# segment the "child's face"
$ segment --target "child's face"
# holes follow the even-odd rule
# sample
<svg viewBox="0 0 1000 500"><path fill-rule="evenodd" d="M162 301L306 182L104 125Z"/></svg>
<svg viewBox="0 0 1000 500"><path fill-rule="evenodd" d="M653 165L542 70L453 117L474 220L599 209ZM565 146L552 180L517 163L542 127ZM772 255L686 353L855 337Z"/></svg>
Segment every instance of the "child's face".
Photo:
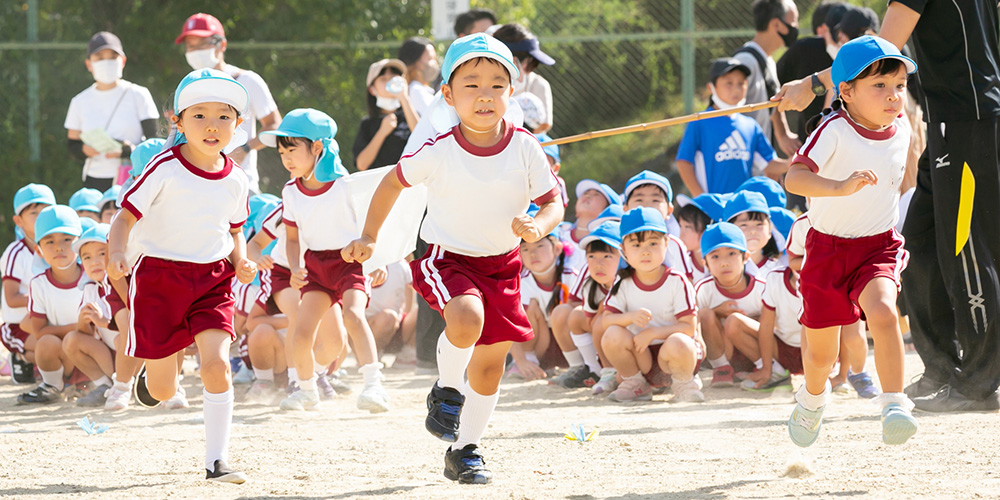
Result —
<svg viewBox="0 0 1000 500"><path fill-rule="evenodd" d="M623 238L623 250L624 256L629 265L640 272L651 272L663 265L666 255L666 234L655 232L647 232L640 243L638 233L629 234Z"/></svg>
<svg viewBox="0 0 1000 500"><path fill-rule="evenodd" d="M87 210L77 210L76 212L78 216L82 218L85 217L89 218L97 222L102 222L101 215L96 212L91 211Z"/></svg>
<svg viewBox="0 0 1000 500"><path fill-rule="evenodd" d="M25 233L26 238L33 242L34 238L34 226L39 213L49 205L41 204L33 204L24 209L20 214L13 217L13 220L18 227Z"/></svg>
<svg viewBox="0 0 1000 500"><path fill-rule="evenodd" d="M603 286L607 287L613 284L617 272L620 259L620 254L618 250L610 249L610 251L588 251L586 256L587 260L588 272L592 279Z"/></svg>
<svg viewBox="0 0 1000 500"><path fill-rule="evenodd" d="M771 229L769 221L766 217L761 220L752 220L749 212L745 212L734 218L731 222L739 227L742 231L746 239L748 253L755 253L761 251L771 238Z"/></svg>
<svg viewBox="0 0 1000 500"><path fill-rule="evenodd" d="M452 77L451 84L442 85L442 93L446 102L454 107L462 123L466 128L479 132L492 131L498 127L507 109L510 96L513 92L508 72L503 66L494 60L482 58L465 63L457 69Z"/></svg>
<svg viewBox="0 0 1000 500"><path fill-rule="evenodd" d="M628 198L625 208L626 212L635 208L642 207L653 208L657 210L663 215L664 219L668 218L672 211L672 207L666 197L664 192L660 187L653 184L644 184L633 189Z"/></svg>
<svg viewBox="0 0 1000 500"><path fill-rule="evenodd" d="M728 247L721 247L714 250L705 256L705 264L710 273L715 280L724 283L732 283L743 274L746 261L749 257L742 252L736 249Z"/></svg>
<svg viewBox="0 0 1000 500"><path fill-rule="evenodd" d="M533 243L522 241L519 249L523 266L530 271L534 273L542 273L552 268L558 256L562 249L560 244L555 243L552 238L547 236Z"/></svg>
<svg viewBox="0 0 1000 500"><path fill-rule="evenodd" d="M906 76L905 67L901 66L895 73L884 75L872 75L854 81L852 85L841 83L841 94L844 101L847 105L852 118L865 127L877 129L890 125L900 113L906 88Z"/></svg>
<svg viewBox="0 0 1000 500"><path fill-rule="evenodd" d="M103 223L110 224L114 215L117 211L117 208L115 208L114 204L109 202L102 210L100 216L99 222Z"/></svg>
<svg viewBox="0 0 1000 500"><path fill-rule="evenodd" d="M66 269L72 266L76 261L76 254L73 252L72 245L77 238L71 235L63 233L52 233L42 238L38 243L38 249L44 260L51 267L57 269Z"/></svg>
<svg viewBox="0 0 1000 500"><path fill-rule="evenodd" d="M286 147L279 144L277 148L283 165L294 178L309 177L315 168L316 158L322 148L322 141L317 141L313 142L296 140L291 146Z"/></svg>
<svg viewBox="0 0 1000 500"><path fill-rule="evenodd" d="M680 228L680 238L688 250L694 252L700 250L700 241L702 234L694 224L678 217L678 221Z"/></svg>
<svg viewBox="0 0 1000 500"><path fill-rule="evenodd" d="M183 133L189 146L203 156L208 157L218 156L233 138L236 128L242 121L232 107L227 104L218 102L208 102L194 105L185 109L177 121L178 132Z"/></svg>
<svg viewBox="0 0 1000 500"><path fill-rule="evenodd" d="M731 105L736 105L740 101L746 97L748 86L746 77L743 72L737 69L729 72L717 78L714 84L716 95L724 102Z"/></svg>
<svg viewBox="0 0 1000 500"><path fill-rule="evenodd" d="M601 191L594 189L589 189L583 193L577 200L575 204L575 212L578 217L593 218L598 216L609 204L608 200Z"/></svg>
<svg viewBox="0 0 1000 500"><path fill-rule="evenodd" d="M81 246L80 251L80 258L84 271L90 279L98 283L104 281L107 262L107 244L98 242L90 242Z"/></svg>

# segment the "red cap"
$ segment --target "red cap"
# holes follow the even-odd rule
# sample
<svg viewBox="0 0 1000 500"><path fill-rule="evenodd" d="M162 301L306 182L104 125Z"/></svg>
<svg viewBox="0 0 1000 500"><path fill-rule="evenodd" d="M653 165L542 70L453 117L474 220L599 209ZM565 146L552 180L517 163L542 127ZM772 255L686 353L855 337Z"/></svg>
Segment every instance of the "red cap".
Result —
<svg viewBox="0 0 1000 500"><path fill-rule="evenodd" d="M223 27L220 21L212 15L203 13L198 13L191 16L185 21L183 29L180 35L175 39L175 44L180 44L186 36L208 37L214 35L218 35L224 38L225 34Z"/></svg>

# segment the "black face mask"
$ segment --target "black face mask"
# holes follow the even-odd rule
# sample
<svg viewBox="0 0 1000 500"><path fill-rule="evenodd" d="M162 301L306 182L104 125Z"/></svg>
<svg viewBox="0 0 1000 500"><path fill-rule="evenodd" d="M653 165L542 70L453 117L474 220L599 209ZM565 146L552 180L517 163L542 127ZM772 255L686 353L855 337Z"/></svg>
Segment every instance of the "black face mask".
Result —
<svg viewBox="0 0 1000 500"><path fill-rule="evenodd" d="M789 24L782 19L778 18L778 19L789 31L785 34L778 33L785 46L789 47L797 40L799 32L798 27L793 26Z"/></svg>

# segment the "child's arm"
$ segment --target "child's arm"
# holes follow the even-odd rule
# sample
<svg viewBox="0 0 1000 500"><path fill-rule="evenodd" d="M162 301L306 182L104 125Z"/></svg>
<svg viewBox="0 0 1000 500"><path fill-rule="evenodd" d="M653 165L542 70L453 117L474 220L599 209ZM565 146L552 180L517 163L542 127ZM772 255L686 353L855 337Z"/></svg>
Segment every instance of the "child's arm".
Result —
<svg viewBox="0 0 1000 500"><path fill-rule="evenodd" d="M675 163L678 172L682 180L684 185L688 190L692 198L702 194L704 191L698 182L694 166L693 164L685 160L678 159Z"/></svg>
<svg viewBox="0 0 1000 500"><path fill-rule="evenodd" d="M545 372L536 364L525 357L525 350L522 344L516 342L513 343L510 351L511 355L521 374L527 380L534 380L547 377ZM539 303L537 299L532 299L526 310L528 318L536 337L542 334L543 331L547 333L549 328L544 319L544 315L541 310Z"/></svg>
<svg viewBox="0 0 1000 500"><path fill-rule="evenodd" d="M245 324L248 331L253 332L260 324L266 324L272 327L276 330L287 328L289 323L288 318L284 315L268 315L264 309L260 305L255 303L248 315Z"/></svg>
<svg viewBox="0 0 1000 500"><path fill-rule="evenodd" d="M727 300L712 309L720 320L724 320L733 313L743 313L743 311L735 300Z"/></svg>
<svg viewBox="0 0 1000 500"><path fill-rule="evenodd" d="M652 318L651 312L644 307L634 311L615 313L610 311L606 311L603 317L604 325L607 326L615 325L623 327L627 327L634 324L643 329Z"/></svg>
<svg viewBox="0 0 1000 500"><path fill-rule="evenodd" d="M234 244L234 248L228 259L233 265L236 271L236 276L241 283L247 284L253 281L257 273L257 266L255 262L247 259L247 243L241 227L238 227L230 229Z"/></svg>
<svg viewBox="0 0 1000 500"><path fill-rule="evenodd" d="M65 337L68 333L76 330L77 326L76 324L71 324L59 326L51 325L45 317L33 316L29 319L32 326L32 333L36 339L40 339L46 335L54 335L60 338Z"/></svg>
<svg viewBox="0 0 1000 500"><path fill-rule="evenodd" d="M300 246L297 227L290 224L286 224L286 253L289 264L289 268L291 275L290 280L290 284L295 290L299 290L308 283L306 269L301 267L300 256Z"/></svg>
<svg viewBox="0 0 1000 500"><path fill-rule="evenodd" d="M693 338L695 333L695 315L692 314L679 318L677 323L665 326L648 328L642 331L634 337L634 342L637 352L641 352L646 349L655 340L665 340L675 333L682 333Z"/></svg>
<svg viewBox="0 0 1000 500"><path fill-rule="evenodd" d="M760 321L760 327L758 331L758 343L763 365L761 369L753 372L747 377L754 381L758 387L769 380L772 372L772 354L775 348L774 329L776 318L776 311L767 307L763 307L761 312Z"/></svg>
<svg viewBox="0 0 1000 500"><path fill-rule="evenodd" d="M263 249L267 247L274 239L269 236L265 231L258 231L246 245L247 258L257 263L259 269L269 270L273 268L273 259L267 255L262 255Z"/></svg>
<svg viewBox="0 0 1000 500"><path fill-rule="evenodd" d="M28 294L20 294L20 283L13 279L2 279L4 298L8 306L12 308L25 307L28 305Z"/></svg>
<svg viewBox="0 0 1000 500"><path fill-rule="evenodd" d="M342 257L346 262L357 262L361 263L369 259L372 255L379 231L401 192L405 187L398 177L396 170L390 170L383 178L372 197L361 237L351 242L341 251ZM289 253L289 259L291 259L293 254Z"/></svg>
<svg viewBox="0 0 1000 500"><path fill-rule="evenodd" d="M785 186L788 191L806 197L817 197L848 196L868 185L876 185L878 181L877 175L871 170L858 170L854 172L846 179L840 181L826 178L812 172L806 164L799 162L791 165L785 179Z"/></svg>
<svg viewBox="0 0 1000 500"><path fill-rule="evenodd" d="M533 218L525 214L515 217L512 222L512 230L515 235L530 243L537 241L552 231L562 220L564 216L564 207L559 196L555 196L542 204L539 210Z"/></svg>
<svg viewBox="0 0 1000 500"><path fill-rule="evenodd" d="M786 174L789 168L789 160L774 157L763 170L764 175L772 179L780 182L782 176Z"/></svg>
<svg viewBox="0 0 1000 500"><path fill-rule="evenodd" d="M124 277L128 273L127 262L125 256L125 247L130 233L137 220L134 214L129 210L120 210L114 218L109 232L108 243L108 251L109 255L106 273L111 280L118 280Z"/></svg>

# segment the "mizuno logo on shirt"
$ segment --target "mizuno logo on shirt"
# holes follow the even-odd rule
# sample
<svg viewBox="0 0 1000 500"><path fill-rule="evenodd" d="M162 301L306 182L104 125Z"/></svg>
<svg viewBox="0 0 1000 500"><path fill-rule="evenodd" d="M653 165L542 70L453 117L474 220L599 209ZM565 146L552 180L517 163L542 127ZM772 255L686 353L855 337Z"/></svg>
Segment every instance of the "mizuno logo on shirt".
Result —
<svg viewBox="0 0 1000 500"><path fill-rule="evenodd" d="M945 154L944 156L936 158L936 164L935 168L939 168L946 167L951 165L950 161L946 161L946 160L950 154L949 152L949 154Z"/></svg>
<svg viewBox="0 0 1000 500"><path fill-rule="evenodd" d="M730 136L726 138L725 142L720 146L718 151L715 155L715 162L721 162L728 160L734 160L749 161L750 157L750 153L742 136L739 132L734 130Z"/></svg>

